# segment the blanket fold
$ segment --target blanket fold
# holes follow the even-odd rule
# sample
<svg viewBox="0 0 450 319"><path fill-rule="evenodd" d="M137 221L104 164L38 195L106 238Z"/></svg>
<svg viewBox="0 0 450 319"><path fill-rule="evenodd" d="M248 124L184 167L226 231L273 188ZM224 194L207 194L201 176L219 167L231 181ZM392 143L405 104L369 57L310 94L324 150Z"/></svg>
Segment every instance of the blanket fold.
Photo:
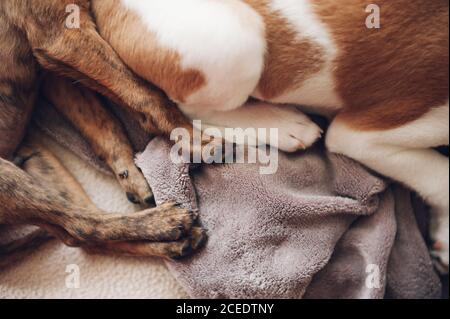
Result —
<svg viewBox="0 0 450 319"><path fill-rule="evenodd" d="M350 159L328 153L319 146L302 154L280 155L278 172L274 175L260 175L258 165L242 164L209 166L189 174L188 166L172 164L169 157L170 145L160 139L154 139L145 151L137 157L137 163L153 188L158 204L168 200L178 200L193 208L199 207L202 222L209 232L209 242L205 249L188 260L180 263L170 263L170 269L193 298L382 298L386 297L439 298L441 289L425 244L416 224L409 192L397 186L390 186Z"/></svg>

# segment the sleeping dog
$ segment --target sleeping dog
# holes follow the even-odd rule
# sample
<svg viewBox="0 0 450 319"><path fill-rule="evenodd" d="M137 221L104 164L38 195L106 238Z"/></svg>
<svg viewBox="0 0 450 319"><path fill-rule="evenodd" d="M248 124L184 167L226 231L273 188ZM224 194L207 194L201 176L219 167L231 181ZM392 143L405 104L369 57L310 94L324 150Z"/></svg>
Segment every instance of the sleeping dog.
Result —
<svg viewBox="0 0 450 319"><path fill-rule="evenodd" d="M150 133L167 135L175 128L182 127L193 130L188 120L165 96L133 73L121 60L112 48L98 33L90 11L90 2L86 0L1 0L0 5L0 224L29 224L39 226L69 245L136 255L180 258L190 253L204 241L205 235L202 229L194 226L195 213L171 203L132 215L108 214L94 206L74 179L43 145L32 138L27 139L21 149L17 150L23 139L41 84L43 93L79 130L91 144L95 152L107 162L132 202L148 205L152 202L152 193L144 178L133 162L133 152L122 127L103 107L97 96L85 87L99 92L133 111L142 126ZM0 249L0 256L25 247L28 241L42 238L41 231ZM66 27L67 7L74 4L80 11L80 27L74 29ZM82 83L84 87L76 87L70 81L44 74L44 70L54 72Z"/></svg>
<svg viewBox="0 0 450 319"><path fill-rule="evenodd" d="M162 88L187 116L218 127L263 128L279 128L279 149L291 152L311 146L321 136L321 130L306 115L289 105L305 105L310 112L328 115L332 121L326 137L326 145L330 151L351 157L372 169L417 191L433 208L431 231L435 244L434 251L444 264L448 265L449 239L449 160L432 149L449 143L449 115L448 86L449 0L339 0L93 0L92 7L100 32L127 65L143 78ZM367 10L375 1L380 11L381 26L373 28L367 21L369 17ZM251 96L262 102L245 104Z"/></svg>

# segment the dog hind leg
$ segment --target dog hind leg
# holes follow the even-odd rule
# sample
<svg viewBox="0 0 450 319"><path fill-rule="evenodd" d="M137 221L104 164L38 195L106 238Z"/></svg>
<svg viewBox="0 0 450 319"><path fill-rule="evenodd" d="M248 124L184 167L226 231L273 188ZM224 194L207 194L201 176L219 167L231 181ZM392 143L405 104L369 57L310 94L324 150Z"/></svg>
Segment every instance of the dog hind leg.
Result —
<svg viewBox="0 0 450 319"><path fill-rule="evenodd" d="M202 228L194 226L187 236L182 236L182 227L180 226L170 234L166 241L161 242L155 241L107 241L103 242L98 240L90 241L89 238L82 240L74 238L63 228L54 224L36 223L44 228L32 233L16 241L0 247L0 267L8 265L25 255L52 237L50 233L61 239L70 246L79 246L89 251L120 253L125 255L142 256L154 256L173 259L182 258L198 248L204 241L206 236ZM67 201L67 205L72 204L80 210L85 209L98 210L79 184L52 153L38 140L38 134L34 134L33 137L28 137L17 155L22 159L23 167L33 179L38 180L48 188L55 190ZM131 227L129 231L134 231Z"/></svg>
<svg viewBox="0 0 450 319"><path fill-rule="evenodd" d="M81 186L44 145L37 141L36 137L33 137L26 147L23 147L19 153L24 158L30 158L25 164L24 168L34 177L57 189L67 198L71 201L87 208L96 209L95 205L87 195ZM88 251L103 253L107 252L133 256L152 256L173 259L178 259L183 257L200 248L206 239L206 235L203 229L199 227L193 227L188 236L177 241L157 242L119 242L97 243L89 243L82 244L82 248ZM56 174L47 174L42 168L45 164L53 168Z"/></svg>
<svg viewBox="0 0 450 319"><path fill-rule="evenodd" d="M37 66L32 55L31 49L25 36L12 26L0 11L0 117L0 157L10 159L12 158L25 133L28 122L35 103L36 93L38 89L37 84L38 80L37 73Z"/></svg>
<svg viewBox="0 0 450 319"><path fill-rule="evenodd" d="M44 96L70 121L90 143L94 152L101 158L105 160L114 173L118 181L126 193L129 200L135 204L151 205L154 202L153 195L149 186L143 175L134 162L134 152L121 124L106 109L99 98L92 92L87 89L76 86L65 79L50 75L44 79L42 86Z"/></svg>
<svg viewBox="0 0 450 319"><path fill-rule="evenodd" d="M192 126L186 118L179 110L175 104L170 102L163 93L138 77L126 66L107 42L99 35L87 6L80 6L80 27L72 29L66 28L61 22L66 20L65 2L58 3L54 1L52 8L52 15L37 11L39 7L29 7L30 13L29 25L36 24L27 28L28 34L33 51L40 64L45 68L78 81L85 86L95 90L120 104L130 108L142 115L141 125L151 133L170 135L171 131L175 128L182 127L192 129ZM40 25L45 25L45 29L41 29Z"/></svg>
<svg viewBox="0 0 450 319"><path fill-rule="evenodd" d="M0 269L4 268L26 257L30 253L39 247L53 238L48 232L42 229L38 229L19 239L13 241L4 245L0 245Z"/></svg>

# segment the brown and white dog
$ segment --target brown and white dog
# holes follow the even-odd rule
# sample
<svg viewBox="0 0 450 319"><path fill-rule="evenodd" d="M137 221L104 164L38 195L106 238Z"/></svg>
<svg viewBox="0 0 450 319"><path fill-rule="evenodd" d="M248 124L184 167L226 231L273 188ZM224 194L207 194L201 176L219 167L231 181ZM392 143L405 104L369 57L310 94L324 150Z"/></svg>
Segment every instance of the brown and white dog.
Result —
<svg viewBox="0 0 450 319"><path fill-rule="evenodd" d="M449 29L449 0L226 0L93 0L92 6L101 35L110 43L125 63L138 74L161 88L178 104L183 112L191 117L219 127L238 127L279 128L279 149L286 151L295 151L312 145L321 135L321 130L307 116L295 109L281 104L307 105L310 111L331 116L332 122L327 134L326 143L330 151L346 155L391 178L403 183L420 193L433 208L432 236L437 241L436 254L448 266L449 236L449 160L432 149L449 143L448 61ZM367 28L367 6L374 3L381 9L381 29ZM265 102L245 104L251 96Z"/></svg>

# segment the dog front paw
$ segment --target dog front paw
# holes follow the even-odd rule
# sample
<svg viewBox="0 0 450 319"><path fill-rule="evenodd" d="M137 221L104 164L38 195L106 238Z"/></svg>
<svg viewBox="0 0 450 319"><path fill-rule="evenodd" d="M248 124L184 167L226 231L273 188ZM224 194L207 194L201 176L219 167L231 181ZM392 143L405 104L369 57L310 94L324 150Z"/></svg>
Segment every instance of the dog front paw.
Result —
<svg viewBox="0 0 450 319"><path fill-rule="evenodd" d="M309 122L299 122L289 123L284 127L281 128L279 132L279 149L288 152L295 152L299 150L305 150L312 146L316 142L320 139L323 133L320 127L315 124L315 123L311 121Z"/></svg>
<svg viewBox="0 0 450 319"><path fill-rule="evenodd" d="M198 214L187 209L183 208L179 205L174 203L167 203L157 207L159 208L149 210L149 212L155 211L150 217L150 219L144 219L143 222L147 224L148 233L153 233L154 240L159 241L176 241L188 235L191 231L198 217Z"/></svg>
<svg viewBox="0 0 450 319"><path fill-rule="evenodd" d="M117 170L116 177L123 190L125 191L127 199L132 203L138 205L142 205L146 207L155 206L154 196L152 191L141 171L132 163L124 168Z"/></svg>
<svg viewBox="0 0 450 319"><path fill-rule="evenodd" d="M207 240L206 232L203 228L199 227L194 227L187 238L178 242L171 243L166 246L165 256L170 259L175 260L179 260L185 258L189 256L196 251L203 247Z"/></svg>
<svg viewBox="0 0 450 319"><path fill-rule="evenodd" d="M323 130L307 116L294 107L279 108L279 119L277 125L279 129L279 144L278 148L286 152L295 152L299 150L304 150L310 147L322 137Z"/></svg>

